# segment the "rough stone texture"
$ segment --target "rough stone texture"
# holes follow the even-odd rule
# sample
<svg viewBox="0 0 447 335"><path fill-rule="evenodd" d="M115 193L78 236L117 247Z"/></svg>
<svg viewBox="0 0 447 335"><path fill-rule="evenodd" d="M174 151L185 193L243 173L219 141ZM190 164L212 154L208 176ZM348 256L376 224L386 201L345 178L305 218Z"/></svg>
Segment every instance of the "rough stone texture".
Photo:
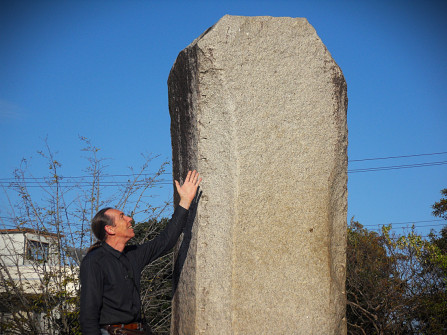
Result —
<svg viewBox="0 0 447 335"><path fill-rule="evenodd" d="M174 178L181 179L188 169L198 169L203 177L201 197L192 231L182 252L185 261L175 270L178 281L173 300L172 334L345 334L345 279L347 180L347 89L343 74L310 24L302 18L243 17L225 16L179 54L168 79Z"/></svg>

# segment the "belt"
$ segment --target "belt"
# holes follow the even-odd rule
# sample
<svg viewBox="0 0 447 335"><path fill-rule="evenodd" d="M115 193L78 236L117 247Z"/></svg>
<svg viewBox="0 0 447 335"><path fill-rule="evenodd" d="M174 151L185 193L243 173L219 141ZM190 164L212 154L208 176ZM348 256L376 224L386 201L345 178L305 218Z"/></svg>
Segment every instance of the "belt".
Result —
<svg viewBox="0 0 447 335"><path fill-rule="evenodd" d="M142 330L143 328L143 327L142 323L136 322L132 322L134 323L124 324L116 324L104 325L103 328L111 327L116 328L121 328L131 330Z"/></svg>

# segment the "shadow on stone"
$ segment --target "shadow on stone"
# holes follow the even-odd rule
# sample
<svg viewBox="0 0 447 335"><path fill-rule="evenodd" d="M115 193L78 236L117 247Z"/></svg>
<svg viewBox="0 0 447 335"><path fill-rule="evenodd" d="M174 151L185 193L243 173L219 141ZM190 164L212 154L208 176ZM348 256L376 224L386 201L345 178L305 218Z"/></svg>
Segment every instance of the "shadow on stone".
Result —
<svg viewBox="0 0 447 335"><path fill-rule="evenodd" d="M202 193L199 188L195 198L191 204L190 207L186 224L183 234L182 242L178 250L177 257L174 265L173 274L173 289L172 296L174 296L178 285L180 276L186 259L190 244L192 236L192 229L195 219L197 211L198 204L200 200Z"/></svg>

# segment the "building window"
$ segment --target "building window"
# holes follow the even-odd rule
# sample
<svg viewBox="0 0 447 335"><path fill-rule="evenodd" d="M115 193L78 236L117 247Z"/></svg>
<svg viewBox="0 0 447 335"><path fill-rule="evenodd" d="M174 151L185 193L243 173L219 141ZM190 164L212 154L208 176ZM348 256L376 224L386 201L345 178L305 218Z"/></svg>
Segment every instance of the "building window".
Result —
<svg viewBox="0 0 447 335"><path fill-rule="evenodd" d="M40 261L47 261L48 259L49 248L49 244L44 242L32 240L27 240L27 259L31 260Z"/></svg>

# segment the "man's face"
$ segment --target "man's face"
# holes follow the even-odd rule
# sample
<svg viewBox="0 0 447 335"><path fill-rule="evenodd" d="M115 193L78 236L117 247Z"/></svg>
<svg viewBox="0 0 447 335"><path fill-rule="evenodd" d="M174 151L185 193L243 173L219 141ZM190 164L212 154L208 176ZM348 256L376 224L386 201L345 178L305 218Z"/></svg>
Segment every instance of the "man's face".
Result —
<svg viewBox="0 0 447 335"><path fill-rule="evenodd" d="M126 216L123 212L116 209L108 209L105 214L112 218L115 225L111 227L111 234L109 235L114 235L115 237L124 239L126 242L130 239L135 236L135 234L131 224L133 219L130 217Z"/></svg>

